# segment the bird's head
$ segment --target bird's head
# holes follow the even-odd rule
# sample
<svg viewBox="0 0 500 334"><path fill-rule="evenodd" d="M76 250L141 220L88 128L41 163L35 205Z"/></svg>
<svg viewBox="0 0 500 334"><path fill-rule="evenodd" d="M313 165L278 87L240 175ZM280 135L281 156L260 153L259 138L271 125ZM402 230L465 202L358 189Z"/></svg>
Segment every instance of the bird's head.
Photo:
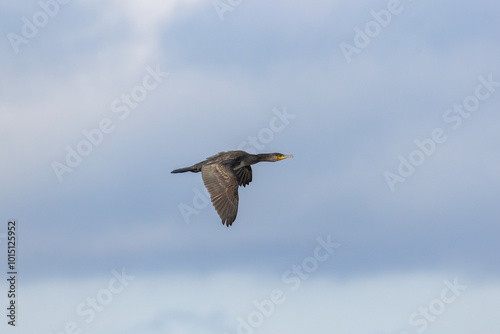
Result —
<svg viewBox="0 0 500 334"><path fill-rule="evenodd" d="M273 161L278 161L288 158L293 158L293 155L286 155L279 153L274 153L272 154L274 159L276 159Z"/></svg>
<svg viewBox="0 0 500 334"><path fill-rule="evenodd" d="M291 158L294 156L292 155L286 155L279 153L264 153L262 154L258 154L254 156L253 156L255 161L251 162L253 163L251 164L264 161L273 162L279 161L287 158Z"/></svg>

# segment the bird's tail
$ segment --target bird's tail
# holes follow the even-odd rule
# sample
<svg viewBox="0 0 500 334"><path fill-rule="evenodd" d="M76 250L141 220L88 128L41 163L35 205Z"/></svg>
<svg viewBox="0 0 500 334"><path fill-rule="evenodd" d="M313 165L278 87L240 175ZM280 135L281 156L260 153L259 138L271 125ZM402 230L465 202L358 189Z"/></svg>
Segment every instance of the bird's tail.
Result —
<svg viewBox="0 0 500 334"><path fill-rule="evenodd" d="M188 167L184 168L181 168L173 170L171 173L176 173L193 172L199 172L199 169L198 169L194 167Z"/></svg>

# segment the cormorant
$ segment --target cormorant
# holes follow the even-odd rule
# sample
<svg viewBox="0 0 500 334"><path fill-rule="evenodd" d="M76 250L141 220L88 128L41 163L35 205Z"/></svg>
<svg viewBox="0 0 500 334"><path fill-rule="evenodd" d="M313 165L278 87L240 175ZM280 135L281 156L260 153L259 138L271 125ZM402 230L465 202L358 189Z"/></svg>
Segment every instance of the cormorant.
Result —
<svg viewBox="0 0 500 334"><path fill-rule="evenodd" d="M239 197L238 196L238 186L247 186L252 180L252 172L251 165L264 161L273 162L293 157L293 155L284 155L280 153L250 154L244 151L225 151L212 156L203 161L186 168L175 169L170 173L201 172L204 184L210 195L211 201L222 221L228 228L235 221L237 214Z"/></svg>

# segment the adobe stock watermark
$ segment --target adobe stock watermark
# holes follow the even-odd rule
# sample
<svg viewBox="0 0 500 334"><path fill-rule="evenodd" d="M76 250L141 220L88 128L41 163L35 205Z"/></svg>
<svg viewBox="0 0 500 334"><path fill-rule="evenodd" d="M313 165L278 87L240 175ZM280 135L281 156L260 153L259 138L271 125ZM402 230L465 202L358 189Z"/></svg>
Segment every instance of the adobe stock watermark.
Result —
<svg viewBox="0 0 500 334"><path fill-rule="evenodd" d="M396 172L385 171L383 175L390 190L394 193L397 184L403 183L416 172L417 168L423 165L436 151L439 145L443 144L448 138L447 131L440 127L436 127L431 132L428 138L413 140L416 148L411 152L405 156L399 154L398 159L399 163ZM487 76L478 76L478 83L474 89L474 93L465 97L461 103L457 103L443 112L442 119L453 130L458 130L462 125L464 120L469 118L475 112L480 108L481 104L492 96L500 86L500 82L494 81L492 73Z"/></svg>
<svg viewBox="0 0 500 334"><path fill-rule="evenodd" d="M95 148L99 147L103 143L105 136L111 134L116 128L116 122L108 117L103 117L94 128L81 130L83 138L73 146L67 145L65 158L63 162L53 161L51 166L59 182L63 182L63 176L68 173L71 173L83 162L84 158L89 156ZM130 116L130 112L138 107L142 101L146 99L149 93L158 88L159 86L169 74L160 70L159 65L155 67L147 66L145 69L145 74L140 84L133 87L129 93L122 93L119 97L112 101L110 107L111 112L122 121L126 119Z"/></svg>
<svg viewBox="0 0 500 334"><path fill-rule="evenodd" d="M448 280L444 280L444 284L445 286L438 297L433 299L426 305L418 308L415 312L411 313L408 320L410 325L414 331L413 333L406 331L402 331L398 334L411 334L416 333L420 334L426 331L431 323L434 323L438 318L441 315L455 303L459 296L461 296L462 292L466 290L467 286L459 284L457 277L452 282Z"/></svg>
<svg viewBox="0 0 500 334"><path fill-rule="evenodd" d="M261 129L254 135L249 136L238 145L237 149L246 151L251 154L256 154L263 151L268 144L272 142L277 134L282 132L290 123L290 121L296 118L296 115L288 112L286 107L282 107L282 111L275 107L272 111L274 115L268 122L268 126ZM180 203L178 206L179 211L185 223L190 225L190 220L193 215L197 215L204 209L210 205L210 198L208 193L205 189L201 190L196 187L192 189L194 195L191 204Z"/></svg>
<svg viewBox="0 0 500 334"><path fill-rule="evenodd" d="M282 287L271 290L268 298L261 300L253 300L254 309L246 316L238 316L236 319L237 323L236 334L251 334L264 325L266 319L274 315L278 306L285 303L289 293L297 291L305 280L310 278L319 268L320 264L328 260L331 256L341 245L332 241L330 234L326 238L318 237L316 245L311 255L303 259L298 265L294 264L288 269L282 273L281 278Z"/></svg>
<svg viewBox="0 0 500 334"><path fill-rule="evenodd" d="M386 5L386 9L382 9L378 11L372 10L369 12L373 19L369 21L365 24L363 29L357 26L356 25L353 29L355 33L352 44L344 42L339 43L340 49L348 64L351 62L353 56L358 54L370 44L372 40L378 37L384 28L385 28L392 22L393 18L403 12L404 8L400 0L389 0Z"/></svg>
<svg viewBox="0 0 500 334"><path fill-rule="evenodd" d="M8 32L6 36L9 41L14 52L17 54L19 53L19 48L21 44L28 44L30 40L33 40L38 34L40 29L44 28L59 12L62 5L68 4L71 0L41 0L37 2L41 10L38 10L29 17L24 16L21 18L22 24L20 29L20 33Z"/></svg>
<svg viewBox="0 0 500 334"><path fill-rule="evenodd" d="M221 21L224 21L226 13L234 11L234 9L242 4L243 0L214 0L212 3L213 7Z"/></svg>
<svg viewBox="0 0 500 334"><path fill-rule="evenodd" d="M50 334L69 334L82 333L82 324L90 324L98 315L106 309L113 300L116 295L122 293L125 289L135 277L125 273L125 269L122 269L121 273L113 269L111 273L113 277L109 280L106 286L98 291L93 295L86 298L86 300L78 304L75 311L78 318L78 320L67 322L62 330Z"/></svg>

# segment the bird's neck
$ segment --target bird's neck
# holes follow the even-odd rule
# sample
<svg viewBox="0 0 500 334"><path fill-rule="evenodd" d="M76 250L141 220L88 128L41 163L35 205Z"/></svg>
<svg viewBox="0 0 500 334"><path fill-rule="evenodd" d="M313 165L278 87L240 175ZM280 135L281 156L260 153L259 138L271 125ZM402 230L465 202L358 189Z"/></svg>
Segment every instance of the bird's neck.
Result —
<svg viewBox="0 0 500 334"><path fill-rule="evenodd" d="M255 154L257 155L252 155L252 158L253 156L255 160L254 164L255 163L263 161L274 161L273 156L272 154Z"/></svg>
<svg viewBox="0 0 500 334"><path fill-rule="evenodd" d="M243 159L242 159L236 167L237 169L240 168L244 166L248 166L264 161L274 161L271 154L250 154Z"/></svg>

